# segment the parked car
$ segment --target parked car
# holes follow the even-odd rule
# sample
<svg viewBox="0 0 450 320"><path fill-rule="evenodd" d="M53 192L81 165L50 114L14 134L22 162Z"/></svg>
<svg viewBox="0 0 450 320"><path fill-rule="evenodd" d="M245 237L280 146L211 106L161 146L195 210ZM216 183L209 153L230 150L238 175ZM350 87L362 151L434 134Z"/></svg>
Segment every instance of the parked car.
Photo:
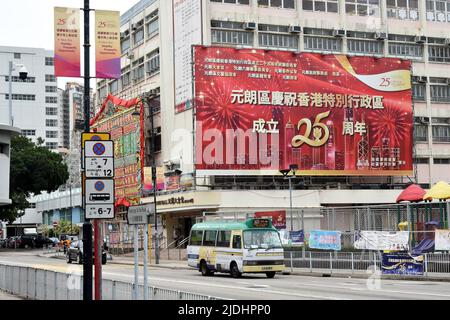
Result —
<svg viewBox="0 0 450 320"><path fill-rule="evenodd" d="M81 240L77 240L72 243L72 245L68 248L66 256L67 263L72 263L72 261L76 261L79 264L83 264L83 241ZM107 261L107 252L102 247L102 264L105 265ZM95 263L94 249L93 252L93 263Z"/></svg>
<svg viewBox="0 0 450 320"><path fill-rule="evenodd" d="M52 237L48 239L50 240L53 247L58 245L60 242L60 240L59 239L55 237Z"/></svg>
<svg viewBox="0 0 450 320"><path fill-rule="evenodd" d="M16 246L16 241L18 237L16 236L12 236L14 237L9 237L7 240L7 248L14 249Z"/></svg>

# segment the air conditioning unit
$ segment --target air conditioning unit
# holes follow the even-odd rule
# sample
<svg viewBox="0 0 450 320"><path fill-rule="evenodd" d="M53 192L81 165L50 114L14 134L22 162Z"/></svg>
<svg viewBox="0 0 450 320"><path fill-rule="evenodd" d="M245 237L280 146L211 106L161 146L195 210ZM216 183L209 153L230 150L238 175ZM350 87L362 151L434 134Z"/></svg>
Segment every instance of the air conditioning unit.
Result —
<svg viewBox="0 0 450 320"><path fill-rule="evenodd" d="M333 33L332 31L333 36L338 37L345 37L346 35L346 31L343 29L333 29Z"/></svg>
<svg viewBox="0 0 450 320"><path fill-rule="evenodd" d="M138 28L137 24L132 24L131 27L132 32L133 31L137 30L137 26Z"/></svg>
<svg viewBox="0 0 450 320"><path fill-rule="evenodd" d="M248 22L244 23L244 29L247 30L256 30L257 25L256 24L255 22Z"/></svg>
<svg viewBox="0 0 450 320"><path fill-rule="evenodd" d="M120 39L126 38L124 37L126 36L125 32L120 32Z"/></svg>
<svg viewBox="0 0 450 320"><path fill-rule="evenodd" d="M375 35L375 39L378 40L383 40L387 39L387 33L383 32L376 32Z"/></svg>
<svg viewBox="0 0 450 320"><path fill-rule="evenodd" d="M446 38L444 41L445 45L450 45L450 38Z"/></svg>
<svg viewBox="0 0 450 320"><path fill-rule="evenodd" d="M134 53L130 51L130 52L127 53L127 58L132 60L133 58L134 60Z"/></svg>
<svg viewBox="0 0 450 320"><path fill-rule="evenodd" d="M415 36L414 40L415 40L416 43L426 43L427 41L427 37L425 36Z"/></svg>
<svg viewBox="0 0 450 320"><path fill-rule="evenodd" d="M416 76L416 81L419 83L427 83L427 77L425 76L418 76L417 78Z"/></svg>
<svg viewBox="0 0 450 320"><path fill-rule="evenodd" d="M290 26L289 28L289 32L292 33L301 33L301 27L299 26Z"/></svg>
<svg viewBox="0 0 450 320"><path fill-rule="evenodd" d="M151 89L149 92L150 95L157 95L161 92L157 89Z"/></svg>
<svg viewBox="0 0 450 320"><path fill-rule="evenodd" d="M429 124L430 122L428 117L419 117L419 122L422 124Z"/></svg>

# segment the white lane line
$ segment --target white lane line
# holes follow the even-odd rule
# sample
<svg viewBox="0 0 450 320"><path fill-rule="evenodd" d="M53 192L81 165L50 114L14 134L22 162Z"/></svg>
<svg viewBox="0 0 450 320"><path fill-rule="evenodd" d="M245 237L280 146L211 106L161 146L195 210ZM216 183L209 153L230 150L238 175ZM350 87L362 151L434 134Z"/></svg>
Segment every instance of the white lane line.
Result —
<svg viewBox="0 0 450 320"><path fill-rule="evenodd" d="M246 291L253 291L261 293L266 293L282 295L302 297L303 298L326 300L352 300L350 299L318 295L311 295L301 294L293 292L289 292L273 290L246 288L239 287L226 285L222 285L209 283L180 280L167 279L163 278L149 277L149 281L153 280L184 284L187 284L199 286L203 286L221 288L230 289L237 290L235 289ZM134 275L128 275L120 274L120 276L125 277L134 278ZM115 273L105 272L103 274L115 275L115 276L119 275Z"/></svg>
<svg viewBox="0 0 450 320"><path fill-rule="evenodd" d="M299 284L299 286L304 286L306 287L311 286L327 288L345 289L346 290L351 289L349 290L362 291L375 292L394 293L405 294L422 295L433 296L442 297L446 297L450 298L450 294L439 294L435 293L419 292L409 291L389 290L382 289L372 290L360 288L344 288L337 286L329 285L309 284Z"/></svg>

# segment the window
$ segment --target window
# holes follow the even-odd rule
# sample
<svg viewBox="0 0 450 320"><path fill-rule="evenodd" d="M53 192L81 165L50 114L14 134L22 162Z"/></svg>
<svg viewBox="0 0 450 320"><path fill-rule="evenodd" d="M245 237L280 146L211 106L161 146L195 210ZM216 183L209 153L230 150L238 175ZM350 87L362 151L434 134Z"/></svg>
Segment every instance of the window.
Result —
<svg viewBox="0 0 450 320"><path fill-rule="evenodd" d="M286 26L266 25L262 24L258 26L259 31L263 31L274 32L272 33L267 33L259 32L259 45L263 47L288 48L286 49L298 49L298 41L299 37L294 35L286 34L279 34L282 33L288 33L290 29Z"/></svg>
<svg viewBox="0 0 450 320"><path fill-rule="evenodd" d="M45 102L48 103L57 103L57 97L50 97L46 96L45 98Z"/></svg>
<svg viewBox="0 0 450 320"><path fill-rule="evenodd" d="M249 1L251 0L211 0L211 2L226 3L234 4L238 4L249 5Z"/></svg>
<svg viewBox="0 0 450 320"><path fill-rule="evenodd" d="M415 140L418 142L427 142L428 140L428 127L427 125L419 124L415 124L414 129Z"/></svg>
<svg viewBox="0 0 450 320"><path fill-rule="evenodd" d="M45 57L45 65L48 66L54 66L54 58L52 57Z"/></svg>
<svg viewBox="0 0 450 320"><path fill-rule="evenodd" d="M58 108L46 107L46 115L58 115Z"/></svg>
<svg viewBox="0 0 450 320"><path fill-rule="evenodd" d="M51 150L59 149L58 148L58 143L56 142L46 142L46 147Z"/></svg>
<svg viewBox="0 0 450 320"><path fill-rule="evenodd" d="M36 134L36 130L32 129L24 129L26 130L21 130L21 135L24 136L35 136Z"/></svg>
<svg viewBox="0 0 450 320"><path fill-rule="evenodd" d="M450 62L450 47L448 46L429 45L429 61L432 62Z"/></svg>
<svg viewBox="0 0 450 320"><path fill-rule="evenodd" d="M372 54L382 54L383 52L383 42L374 40L373 41L369 40L349 39L347 41L348 52L351 53Z"/></svg>
<svg viewBox="0 0 450 320"><path fill-rule="evenodd" d="M46 126L49 127L57 127L58 125L58 120L54 119L46 119Z"/></svg>
<svg viewBox="0 0 450 320"><path fill-rule="evenodd" d="M159 127L155 129L154 139L155 137L155 143L154 148L155 146L155 152L161 152L162 148L161 141L161 127Z"/></svg>
<svg viewBox="0 0 450 320"><path fill-rule="evenodd" d="M432 128L433 142L450 142L450 126L433 126Z"/></svg>
<svg viewBox="0 0 450 320"><path fill-rule="evenodd" d="M387 13L389 18L392 18L404 20L418 20L419 18L418 0L387 0Z"/></svg>
<svg viewBox="0 0 450 320"><path fill-rule="evenodd" d="M217 243L217 247L222 247L229 248L230 246L231 235L231 231L219 231L218 236Z"/></svg>
<svg viewBox="0 0 450 320"><path fill-rule="evenodd" d="M35 101L35 95L19 94L12 94L12 100L32 101ZM9 100L9 94L5 94L5 100Z"/></svg>
<svg viewBox="0 0 450 320"><path fill-rule="evenodd" d="M109 85L109 92L114 95L115 94L118 92L118 80L116 80L112 81Z"/></svg>
<svg viewBox="0 0 450 320"><path fill-rule="evenodd" d="M129 36L126 38L122 39L121 44L121 53L123 54L128 51L128 50L130 47L130 38Z"/></svg>
<svg viewBox="0 0 450 320"><path fill-rule="evenodd" d="M304 44L305 50L315 51L319 51L340 52L342 47L342 40L338 38L332 37L332 30L320 29L304 28Z"/></svg>
<svg viewBox="0 0 450 320"><path fill-rule="evenodd" d="M45 92L48 93L56 93L57 91L57 87L55 86L46 86L45 89L46 87Z"/></svg>
<svg viewBox="0 0 450 320"><path fill-rule="evenodd" d="M138 81L142 80L143 79L145 75L144 59L142 56L141 58L134 62L133 63L133 80Z"/></svg>
<svg viewBox="0 0 450 320"><path fill-rule="evenodd" d="M223 44L243 45L252 46L253 44L253 33L251 32L243 31L244 24L239 22L233 22L219 21L211 20L211 26L212 30L211 31L212 43ZM224 29L233 29L231 30L222 30ZM213 28L219 28L221 29L215 29ZM236 31L240 29L241 31Z"/></svg>
<svg viewBox="0 0 450 320"><path fill-rule="evenodd" d="M158 14L159 14L158 10L156 10L146 17L147 24L146 25L147 34L147 38L151 38L155 36L159 33L159 19Z"/></svg>
<svg viewBox="0 0 450 320"><path fill-rule="evenodd" d="M434 158L433 161L434 164L450 164L450 159L446 158Z"/></svg>
<svg viewBox="0 0 450 320"><path fill-rule="evenodd" d="M107 93L107 86L104 86L99 89L99 97L100 101L104 101L105 97L106 99Z"/></svg>
<svg viewBox="0 0 450 320"><path fill-rule="evenodd" d="M430 87L431 101L434 102L450 102L450 85L446 84L442 85L438 85L432 84Z"/></svg>
<svg viewBox="0 0 450 320"><path fill-rule="evenodd" d="M412 88L413 100L416 101L425 101L426 95L426 86L425 84L413 83Z"/></svg>
<svg viewBox="0 0 450 320"><path fill-rule="evenodd" d="M263 7L286 8L284 9L295 9L295 0L258 0L258 6Z"/></svg>
<svg viewBox="0 0 450 320"><path fill-rule="evenodd" d="M345 1L346 5L346 13L349 14L357 15L362 16L379 16L380 9L380 5L379 0L347 0Z"/></svg>
<svg viewBox="0 0 450 320"><path fill-rule="evenodd" d="M160 71L160 58L159 49L147 55L147 73L148 75L152 75Z"/></svg>
<svg viewBox="0 0 450 320"><path fill-rule="evenodd" d="M203 246L215 246L217 231L215 230L204 231L203 244Z"/></svg>
<svg viewBox="0 0 450 320"><path fill-rule="evenodd" d="M14 59L21 59L21 53L14 53Z"/></svg>
<svg viewBox="0 0 450 320"><path fill-rule="evenodd" d="M240 235L234 235L233 238L233 249L240 249L242 248L242 244L241 237Z"/></svg>
<svg viewBox="0 0 450 320"><path fill-rule="evenodd" d="M46 131L46 138L58 138L58 131Z"/></svg>
<svg viewBox="0 0 450 320"><path fill-rule="evenodd" d="M427 0L426 3L426 18L428 21L447 22L445 21L450 22L450 2L447 0Z"/></svg>
<svg viewBox="0 0 450 320"><path fill-rule="evenodd" d="M423 56L423 48L421 44L401 43L393 42L389 41L389 55L394 56L401 56L415 58L422 58Z"/></svg>
<svg viewBox="0 0 450 320"><path fill-rule="evenodd" d="M309 11L326 12L330 12L337 13L338 11L338 0L303 0L303 10Z"/></svg>
<svg viewBox="0 0 450 320"><path fill-rule="evenodd" d="M144 31L143 20L142 20L135 24L134 23L136 29L134 31L133 36L133 40L134 46L136 46L142 43L144 39Z"/></svg>
<svg viewBox="0 0 450 320"><path fill-rule="evenodd" d="M429 158L415 158L414 160L414 164L429 164Z"/></svg>
<svg viewBox="0 0 450 320"><path fill-rule="evenodd" d="M21 77L16 76L12 76L12 82L20 82L31 83L35 83L35 77L27 77L27 79L23 80L19 78ZM9 76L5 76L5 82L9 82Z"/></svg>
<svg viewBox="0 0 450 320"><path fill-rule="evenodd" d="M192 230L189 244L192 245L197 246L201 246L202 244L203 231L201 230Z"/></svg>
<svg viewBox="0 0 450 320"><path fill-rule="evenodd" d="M130 85L130 73L131 73L128 67L128 71L125 73L122 72L121 80L122 86L122 88L124 88Z"/></svg>
<svg viewBox="0 0 450 320"><path fill-rule="evenodd" d="M46 73L45 77L45 81L48 82L56 82L56 79L54 75L47 75Z"/></svg>

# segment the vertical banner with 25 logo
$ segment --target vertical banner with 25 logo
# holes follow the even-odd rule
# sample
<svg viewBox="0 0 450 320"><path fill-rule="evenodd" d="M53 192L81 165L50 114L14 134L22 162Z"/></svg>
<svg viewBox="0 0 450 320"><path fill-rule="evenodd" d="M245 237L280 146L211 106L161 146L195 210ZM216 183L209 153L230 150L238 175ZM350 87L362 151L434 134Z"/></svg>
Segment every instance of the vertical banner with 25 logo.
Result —
<svg viewBox="0 0 450 320"><path fill-rule="evenodd" d="M55 67L55 76L68 77L80 77L80 13L78 8L74 8L54 7L54 25L55 47L54 65Z"/></svg>
<svg viewBox="0 0 450 320"><path fill-rule="evenodd" d="M95 20L96 26L96 31L95 35L96 43L96 78L119 79L121 75L120 60L121 55L120 44L120 11L110 11L96 10Z"/></svg>

